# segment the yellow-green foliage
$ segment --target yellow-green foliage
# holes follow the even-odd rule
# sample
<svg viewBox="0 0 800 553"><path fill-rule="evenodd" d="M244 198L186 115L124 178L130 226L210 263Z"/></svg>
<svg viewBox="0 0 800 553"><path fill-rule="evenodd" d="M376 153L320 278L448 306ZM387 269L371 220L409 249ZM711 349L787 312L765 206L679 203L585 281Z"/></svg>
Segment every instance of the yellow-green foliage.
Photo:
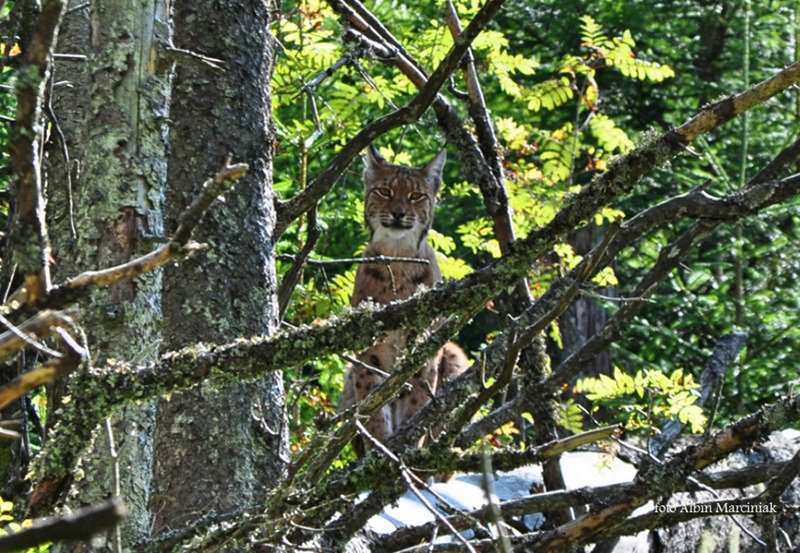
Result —
<svg viewBox="0 0 800 553"><path fill-rule="evenodd" d="M620 71L623 75L641 80L646 80L654 82L659 82L674 76L674 72L669 66L637 59L634 53L635 42L630 32L625 30L622 36L610 39L604 34L602 29L591 16L586 15L581 18L582 23L581 27L582 45L594 51L603 59L607 65Z"/></svg>
<svg viewBox="0 0 800 553"><path fill-rule="evenodd" d="M594 405L594 411L603 406L619 413L628 429L655 428L666 420L676 418L696 433L702 432L706 423L706 417L701 407L696 404L698 398L697 391L698 385L691 374L684 373L683 369L678 369L667 375L657 370L639 370L632 376L615 367L612 378L606 375L579 379L574 388L574 392L584 394Z"/></svg>
<svg viewBox="0 0 800 553"><path fill-rule="evenodd" d="M14 506L12 502L4 500L0 497L0 535L8 535L29 527L32 525L32 519L26 519L18 523L13 515ZM18 550L23 553L43 553L51 550L51 543L47 543L34 547Z"/></svg>
<svg viewBox="0 0 800 553"><path fill-rule="evenodd" d="M620 124L602 111L600 73L612 69L632 78L657 81L671 74L667 66L645 63L635 57L630 32L610 39L591 18L584 18L580 51L545 63L507 29L493 25L480 34L471 46L496 131L514 232L521 237L548 224L569 196L606 169L613 156L629 151L633 143ZM309 89L302 89L349 52L351 46L342 43L341 21L324 0L288 0L271 30L282 46L272 80L274 122L278 139L274 160L274 190L285 199L312 181L338 150L366 124L411 101L417 90L396 68L367 57L344 64ZM451 149L430 240L445 279L460 279L502 254L487 216L476 183L464 181L466 174ZM317 219L322 235L311 257L332 259L360 256L368 237L363 221L362 163L356 159L319 206ZM450 32L434 7L395 3L376 3L368 5L429 74L453 45ZM339 397L344 361L334 357L311 361L302 371L288 371L286 378L294 408L292 412L293 444L297 450L313 433L314 413L331 413ZM348 310L357 266L353 265L307 266L293 295L285 318L294 324L309 323ZM441 149L443 141L428 113L423 120L383 136L375 142L384 157L395 163L420 166ZM581 260L573 251L561 250L561 263L542 263L528 276L533 294L539 295L554 278ZM302 248L307 232L305 219L289 227L276 247L278 253L295 254ZM483 3L478 0L458 0L455 7L465 27ZM595 213L594 222L600 227L623 216L613 205ZM606 269L593 282L604 287L617 283L612 269ZM460 70L452 78L457 89L467 90ZM554 339L561 337L556 323L549 329ZM280 261L279 278L292 264ZM575 423L574 406L565 418ZM481 343L472 343L466 349L480 350ZM453 105L464 116L459 102L451 98Z"/></svg>

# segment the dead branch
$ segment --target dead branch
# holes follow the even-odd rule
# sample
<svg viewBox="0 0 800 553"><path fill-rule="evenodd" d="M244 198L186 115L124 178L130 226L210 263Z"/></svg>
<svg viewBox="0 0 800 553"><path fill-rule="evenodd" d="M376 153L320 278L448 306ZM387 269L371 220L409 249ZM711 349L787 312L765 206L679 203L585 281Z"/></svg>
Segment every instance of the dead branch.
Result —
<svg viewBox="0 0 800 553"><path fill-rule="evenodd" d="M129 402L152 397L210 379L220 382L249 380L276 368L285 369L305 360L310 349L320 355L345 349L366 347L388 330L403 327L424 327L451 305L470 305L484 301L518 280L559 235L561 227L590 208L591 203L602 204L633 184L624 181L620 168L628 168L631 180L677 153L678 149L662 151L652 145L688 137L728 120L732 113L717 114L725 106L737 113L754 105L798 78L798 65L793 65L769 80L706 110L679 129L666 134L616 162L613 178L601 176L584 190L594 189L598 195L580 195L562 211L548 227L519 242L506 257L456 283L448 283L376 311L365 308L341 319L269 338L242 339L222 346L198 345L164 357L157 363L139 368L117 362L103 370L91 370L76 376L70 384L77 398L113 409ZM98 422L90 412L80 412L75 400L53 433L70 444L51 450L47 448L36 460L34 471L39 486L32 502L48 500L59 487L56 483L69 473L76 453ZM709 212L691 208L693 199L705 208L714 207L712 213L718 223L720 213L728 212L728 220L750 213L796 194L796 186L800 178L794 177L746 191L739 196L720 199L699 195L664 204L656 214L671 213L707 217ZM667 220L654 216L634 220L615 240L615 245ZM362 514L374 506L363 505ZM551 297L557 300L559 291L554 291Z"/></svg>
<svg viewBox="0 0 800 553"><path fill-rule="evenodd" d="M559 551L576 544L593 542L604 529L624 521L633 510L655 497L670 496L681 487L682 483L693 471L700 470L723 458L732 452L755 443L758 439L784 427L800 417L800 394L770 405L730 425L697 446L691 446L676 454L669 462L658 465L651 463L640 469L635 480L637 488L621 500L583 516L568 524L536 536L530 544L542 551Z"/></svg>
<svg viewBox="0 0 800 553"><path fill-rule="evenodd" d="M360 484L372 487L372 483L378 481L384 483L380 490L375 491L340 518L327 525L327 531L340 540L344 540L359 530L366 522L386 504L395 500L405 491L402 485L388 485L396 480L396 467L373 454L355 467L340 475L328 485L323 497L336 497L356 491ZM510 470L523 465L541 462L556 457L565 452L606 438L615 432L616 426L569 437L564 440L558 440L523 451L510 449L493 452L493 466L495 470ZM435 443L425 448L409 451L403 454L404 463L416 471L423 470L430 474L458 471L481 471L483 464L482 452L468 453L455 449L444 448ZM309 524L319 520L326 521L333 512L314 513L302 523Z"/></svg>
<svg viewBox="0 0 800 553"><path fill-rule="evenodd" d="M537 394L546 388L557 389L578 375L583 366L620 334L625 325L644 307L644 303L660 281L678 264L692 246L710 234L720 222L715 220L702 220L697 222L679 237L661 249L656 262L629 295L637 300L628 302L594 335L557 367L543 385L531 383L537 387ZM620 232L623 236L632 232L647 232L646 227L653 225L655 220L665 221L683 214L682 208L674 210L693 197L706 199L702 190L697 189L688 194L669 200L642 212L622 225ZM457 443L462 446L473 443L477 439L512 419L515 413L531 409L530 402L514 399L465 429ZM800 156L800 139L782 151L749 182L742 194L755 196L754 190L782 174L790 164ZM505 337L501 336L495 342L499 348L503 345ZM530 321L532 317L523 314L522 321ZM610 248L615 256L620 249ZM521 397L530 397L531 393L523 393ZM702 210L689 208L697 214ZM727 217L723 210L721 217ZM729 199L735 203L733 195ZM788 186L794 188L797 184Z"/></svg>
<svg viewBox="0 0 800 553"><path fill-rule="evenodd" d="M232 359L247 366L247 360L242 358L243 350L249 350L253 354L264 352L259 357L260 370L252 367L236 374L246 379L271 369L270 363L263 363L263 359L272 359L282 367L292 366L307 356L309 347L321 354L334 352L339 349L366 347L387 330L404 326L418 327L428 324L444 305L463 304L470 305L479 298L485 300L515 281L543 251L541 242L536 239L541 232L520 242L512 253L487 268L472 274L458 283L449 283L369 314L359 312L334 322L300 330L291 335L293 347L278 343L283 336L268 339L244 340L223 346L200 346L167 356L160 363L140 369L135 381L125 382L127 378L133 379L132 369L121 364L113 368L119 373L116 389L108 391L115 404L146 396L154 395L187 385L187 378L194 382L208 378L212 369L230 365ZM660 212L652 211L650 217L635 218L622 226L626 231L619 235L627 240L636 233L663 221L687 208L695 215L706 217L711 206L716 221L727 211L730 217L746 214L785 199L796 192L797 176L763 186L742 196L717 200L706 195L694 196L699 205L691 209L691 197L659 206ZM628 243L617 237L615 244ZM616 247L609 246L609 255ZM547 240L555 240L555 234Z"/></svg>
<svg viewBox="0 0 800 553"><path fill-rule="evenodd" d="M418 490L410 474L411 472L402 460L389 450L386 446L370 435L360 422L356 421L356 425L359 433L367 439L388 459L397 466L406 484L412 492L417 498L451 534L455 536L458 541L463 544L469 553L476 553L468 541L451 525L446 517L439 512Z"/></svg>
<svg viewBox="0 0 800 553"><path fill-rule="evenodd" d="M51 542L66 540L74 540L87 541L100 532L114 527L120 523L125 515L125 506L117 500L112 500L97 505L85 508L64 516L50 517L35 521L32 526L11 534L0 537L0 552L13 552Z"/></svg>
<svg viewBox="0 0 800 553"><path fill-rule="evenodd" d="M800 473L800 451L798 451L780 470L776 476L771 479L761 496L767 499L778 500L783 493Z"/></svg>
<svg viewBox="0 0 800 553"><path fill-rule="evenodd" d="M475 310L473 307L465 316L451 319L428 337L424 337L411 347L388 378L372 391L364 400L353 407L349 416L345 417L342 425L330 436L320 436L314 440L290 467L290 477L283 486L291 486L294 475L301 476L300 481L311 484L318 481L320 476L330 465L344 446L356 436L358 418L367 417L394 399L400 390L419 370L430 357L462 326L470 319ZM306 461L308 465L301 472L300 469Z"/></svg>
<svg viewBox="0 0 800 553"><path fill-rule="evenodd" d="M27 346L45 339L59 326L70 328L74 328L74 324L71 319L62 313L50 310L45 310L38 313L18 326L13 327L0 335L0 361L6 360Z"/></svg>
<svg viewBox="0 0 800 553"><path fill-rule="evenodd" d="M478 80L467 75L468 83L472 81L471 110L477 129L482 126L485 139L481 145L483 152L476 147L474 141L450 106L439 95L433 105L445 134L452 143L456 144L465 168L473 170L484 197L484 201L490 214L495 218L495 232L500 240L503 235L498 229L497 214L502 221L507 205L502 184L491 171L487 171L488 165L485 155L491 156L492 144L483 122L488 122L488 114L478 106L475 86ZM599 177L581 193L589 204L594 203L594 207L585 211L583 217L574 217L572 221L558 226L559 218L567 212L562 211L551 224L549 228L560 228L560 232L567 232L576 227L579 221L601 206L592 199L596 192L617 194L629 191L626 187L616 191L614 181L621 176L632 177L631 184L639 178L637 166L646 159L656 159L660 156L672 157L684 147L681 141L690 141L709 124L714 125L719 123L730 114L729 108L736 101L719 103L672 133L668 133L642 148L643 157L637 160L633 157L619 161L620 174L614 176L615 169ZM413 61L386 29L356 0L329 0L332 7L354 27L367 35L366 40L385 44L381 59L397 66L418 86L424 85L424 74L417 63ZM548 394L543 390L538 390L536 394L523 394L543 401L528 402L527 408L535 413L536 418L543 421L545 432L552 428L547 422L546 414L552 410L542 396ZM557 465L551 462L547 472L554 482L558 480ZM457 19L450 10L450 27L456 32ZM544 375L535 375L527 380L534 387ZM580 194L573 205L577 212L582 211ZM501 413L497 413L491 424L505 418ZM506 413L512 416L515 411L508 409ZM473 428L480 433L486 429ZM532 363L534 370L537 363Z"/></svg>
<svg viewBox="0 0 800 553"><path fill-rule="evenodd" d="M488 212L493 219L497 216L509 218L507 194L493 173L480 147L456 111L442 95L438 95L432 103L439 124L448 142L455 147L461 159L467 180L478 183ZM362 39L374 45L373 49L380 52L378 57L380 61L394 65L419 89L425 86L428 79L420 64L410 56L396 39L381 23L378 19L357 0L328 0L331 7L344 19L352 34L360 37L362 32L366 36ZM500 232L497 237L501 238L505 235Z"/></svg>
<svg viewBox="0 0 800 553"><path fill-rule="evenodd" d="M304 265L310 262L309 257L315 246L320 236L320 229L317 222L317 206L316 202L313 207L309 210L307 218L307 231L306 240L300 252L297 256L292 256L292 265L283 278L278 293L279 320L283 319L292 294L300 279Z"/></svg>
<svg viewBox="0 0 800 553"><path fill-rule="evenodd" d="M729 516L733 513L742 514L778 513L782 512L783 508L758 496L754 497L722 500L716 500L694 503L691 509L665 510L661 512L653 511L627 519L623 522L599 533L604 537L613 537L627 535L634 535L642 531L662 527L669 527L691 520L711 516Z"/></svg>
<svg viewBox="0 0 800 553"><path fill-rule="evenodd" d="M170 45L166 45L161 47L159 54L165 59L174 63L187 63L196 64L218 72L226 73L225 61L207 56L200 53L185 49L179 48Z"/></svg>
<svg viewBox="0 0 800 553"><path fill-rule="evenodd" d="M538 512L549 511L605 502L612 498L620 498L632 492L635 486L634 482L543 492L526 497L502 502L497 506L504 517L516 517ZM790 462L776 462L711 473L701 473L696 477L714 489L743 488L764 482L782 472ZM412 546L430 534L434 526L439 526L435 521L421 525L401 528L377 542L376 546L379 550L394 551ZM488 505L468 513L472 519L487 520L490 515ZM449 517L450 523L459 529L468 528L469 519L458 515ZM700 489L688 479L681 488L675 491L697 491Z"/></svg>
<svg viewBox="0 0 800 553"><path fill-rule="evenodd" d="M38 366L18 376L8 384L0 388L0 410L4 409L16 400L31 390L39 386L51 383L75 370L87 358L87 351L75 342L68 332L63 327L54 327L50 330L58 335L61 343L66 351L63 355L53 358Z"/></svg>

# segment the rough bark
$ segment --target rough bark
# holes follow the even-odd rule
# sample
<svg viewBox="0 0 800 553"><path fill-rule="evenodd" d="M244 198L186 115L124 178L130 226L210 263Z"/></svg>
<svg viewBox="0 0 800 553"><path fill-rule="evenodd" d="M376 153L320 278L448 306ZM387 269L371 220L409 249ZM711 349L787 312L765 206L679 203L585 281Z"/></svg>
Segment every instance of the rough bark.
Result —
<svg viewBox="0 0 800 553"><path fill-rule="evenodd" d="M250 166L248 174L206 219L194 238L211 245L209 250L166 272L164 285L165 349L172 349L202 340L220 342L240 336L269 335L277 330L277 290L272 251L275 216L271 186L271 156L273 133L270 123L269 80L274 58L267 28L271 15L268 3L233 0L221 1L179 2L174 12L175 46L224 61L224 73L200 64L178 65L172 107L172 153L169 166L168 226L172 228L179 213L197 194L196 186L220 166L228 154ZM159 403L152 507L155 534L184 526L205 513L222 513L259 504L271 486L282 478L287 460L287 428L284 418L282 376L278 371L253 384L231 384L220 389L207 384Z"/></svg>
<svg viewBox="0 0 800 553"><path fill-rule="evenodd" d="M599 331L608 320L608 316L605 310L596 299L584 295L578 297L559 321L563 347L557 357L558 361L563 361L580 348L585 342ZM578 255L586 255L602 235L602 231L593 225L575 232L570 241ZM589 376L601 374L610 374L611 364L610 356L608 351L603 351L596 354L590 365L584 367L582 375ZM601 288L598 292L609 297L616 294L613 287Z"/></svg>
<svg viewBox="0 0 800 553"><path fill-rule="evenodd" d="M56 68L57 74L73 83L71 88L54 88L53 110L66 139L71 162L68 168L58 139L49 149L51 183L57 208L50 216L59 232L55 255L60 276L121 263L150 249L151 239L163 235L163 189L166 177L166 126L170 80L167 68L156 63L158 43L168 39L166 3L159 0L140 2L109 0L93 3L90 13L87 7L67 13L62 48L71 53L90 55L89 64L64 63ZM93 503L114 495L118 485L129 513L122 532L124 544L137 542L149 533L150 519L148 512L154 405L132 406L115 416L111 430L117 458L112 460L108 428L98 426L90 451L78 464L66 503L72 507ZM151 359L158 354L161 275L158 271L135 280L93 292L80 317L87 332L94 362L124 358ZM82 550L74 544L60 547L64 550ZM55 399L60 402L62 393L54 393Z"/></svg>

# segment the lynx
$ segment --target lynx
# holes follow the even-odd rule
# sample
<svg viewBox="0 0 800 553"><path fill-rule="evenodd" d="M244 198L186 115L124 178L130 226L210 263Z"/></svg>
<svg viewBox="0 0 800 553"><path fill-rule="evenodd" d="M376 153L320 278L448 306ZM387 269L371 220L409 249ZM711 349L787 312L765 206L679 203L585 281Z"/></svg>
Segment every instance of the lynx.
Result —
<svg viewBox="0 0 800 553"><path fill-rule="evenodd" d="M427 260L427 264L392 262L388 264L361 264L357 272L351 303L354 307L367 300L382 304L407 298L423 286L431 287L442 279L434 252L426 240L431 226L446 155L444 150L422 169L389 164L371 145L365 158L364 184L365 202L365 221L371 236L364 256L412 257ZM465 353L453 343L447 343L411 381L411 388L371 417L365 427L376 439L383 441L424 406L443 381L459 375L467 368L468 362ZM381 341L358 356L359 361L387 373L391 372L406 346L408 332L400 330L391 332ZM343 410L366 397L384 378L379 373L352 364L346 371L344 388L338 409ZM363 455L365 448L363 442L355 440L357 454Z"/></svg>

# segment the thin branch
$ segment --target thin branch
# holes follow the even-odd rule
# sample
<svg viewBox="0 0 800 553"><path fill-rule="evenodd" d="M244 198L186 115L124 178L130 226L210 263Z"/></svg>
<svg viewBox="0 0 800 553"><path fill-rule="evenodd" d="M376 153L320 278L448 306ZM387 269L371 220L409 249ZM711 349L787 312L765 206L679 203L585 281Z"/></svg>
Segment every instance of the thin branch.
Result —
<svg viewBox="0 0 800 553"><path fill-rule="evenodd" d="M410 471L403 461L394 454L383 444L371 435L363 426L359 421L355 422L358 432L374 445L384 456L397 465L404 480L411 491L426 508L430 512L455 536L457 540L463 544L469 552L476 553L469 543L450 523L446 517L439 512L420 492L417 488L409 475Z"/></svg>
<svg viewBox="0 0 800 553"><path fill-rule="evenodd" d="M4 326L14 335L21 340L27 345L31 347L37 351L46 355L58 358L62 355L48 347L43 343L36 340L26 334L10 321L0 314L0 323ZM2 341L2 336L0 336L0 341ZM10 352L14 350L6 350ZM0 355L0 357L4 357L4 355Z"/></svg>
<svg viewBox="0 0 800 553"><path fill-rule="evenodd" d="M0 410L4 409L29 391L39 386L51 383L75 370L87 357L87 351L75 342L66 330L60 327L55 327L51 330L58 335L66 351L64 355L49 360L41 365L21 374L0 389Z"/></svg>
<svg viewBox="0 0 800 553"><path fill-rule="evenodd" d="M111 419L109 416L105 421L105 426L108 440L109 452L109 456L112 462L114 479L114 500L120 501L121 494L119 456L116 447ZM115 529L115 553L123 553L121 528L118 525Z"/></svg>
<svg viewBox="0 0 800 553"><path fill-rule="evenodd" d="M0 361L6 360L26 346L32 346L41 350L36 344L48 337L58 326L74 328L74 324L70 318L59 312L47 310L40 312L20 325L11 328L0 335ZM56 353L48 351L49 354Z"/></svg>
<svg viewBox="0 0 800 553"><path fill-rule="evenodd" d="M672 495L691 472L702 469L725 457L732 452L751 445L762 436L779 429L800 418L800 394L767 406L756 412L726 427L706 441L698 445L689 447L676 454L670 461L661 465L650 464L638 472L635 482L636 489L620 500L607 504L597 511L584 515L571 523L537 535L530 544L541 551L548 552L562 551L576 544L594 542L603 530L623 522L632 511L654 497Z"/></svg>
<svg viewBox="0 0 800 553"><path fill-rule="evenodd" d="M53 59L57 61L83 62L88 61L88 56L81 54L55 53L53 55Z"/></svg>
<svg viewBox="0 0 800 553"><path fill-rule="evenodd" d="M494 479L490 453L484 444L483 453L484 464L483 462L482 481L485 495L491 518L496 530L497 536L496 542L498 551L502 553L512 553L512 549L505 527L501 511L495 501Z"/></svg>
<svg viewBox="0 0 800 553"><path fill-rule="evenodd" d="M163 356L159 362L140 368L118 362L106 368L115 372L113 381L92 376L106 371L89 372L75 380L76 396L92 401L102 400L105 404L116 408L131 401L148 398L210 379L220 383L253 379L269 371L293 366L307 359L309 349L320 355L368 346L389 330L402 327L424 327L452 305L474 305L484 301L517 280L541 253L539 244L535 241L536 246L515 248L512 252L486 269L473 273L458 283L445 283L431 290L420 293L407 300L390 304L375 312L368 308L355 311L342 318L277 336L244 339L223 345L211 346L203 344ZM770 183L732 198L716 199L701 196L698 201L705 208L711 207L716 222L720 216L733 217L751 213L796 194L799 178L795 177ZM35 461L36 476L47 481L42 483L44 493L53 486L53 478L60 478L70 470L72 452L58 451L61 456L56 464L46 449ZM85 421L74 408L67 410L60 431L76 439L89 433L97 421ZM614 242L616 248L654 226L673 219L653 217L628 221L626 229ZM664 205L656 214L680 214L697 195ZM554 302L571 283L564 281L562 287L546 294ZM692 214L709 215L698 208ZM530 237L519 244L527 245ZM609 256L614 248L609 246Z"/></svg>
<svg viewBox="0 0 800 553"><path fill-rule="evenodd" d="M284 485L290 485L295 477L299 475L302 482L313 483L325 471L341 450L356 434L358 418L367 417L394 399L400 390L438 349L464 324L470 319L474 309L470 309L465 316L453 318L428 336L424 336L411 347L403 358L398 361L395 369L389 377L378 386L363 400L355 405L344 419L343 423L331 437L321 436L311 442L289 469L290 476Z"/></svg>
<svg viewBox="0 0 800 553"><path fill-rule="evenodd" d="M504 180L502 165L498 150L498 145L495 133L480 83L471 50L468 50L466 60L463 66L464 77L467 84L470 117L473 121L483 155L501 186ZM461 27L457 12L452 0L448 0L445 18L453 39L457 38L461 33ZM497 236L498 240L505 242L513 242L513 229L510 225L510 212L505 212L508 226L511 232L511 237Z"/></svg>
<svg viewBox="0 0 800 553"><path fill-rule="evenodd" d="M321 266L349 264L366 264L371 263L387 265L393 263L428 264L431 262L427 259L410 257L396 257L379 255L380 256L343 258L325 260L321 259L306 259L306 264ZM290 261L295 261L301 256L290 254L279 254L276 259Z"/></svg>
<svg viewBox="0 0 800 553"><path fill-rule="evenodd" d="M548 491L517 499L504 501L497 505L503 517L517 517L529 514L607 502L616 498L624 497L635 490L635 483L630 482L600 486L590 486L568 490ZM699 478L714 489L742 488L761 483L776 475L787 466L788 462L780 462L751 466L740 469L722 471L708 474L700 473ZM390 534L381 538L377 543L377 549L394 551L412 546L431 533L432 529L439 526L435 521L425 524L401 528ZM452 525L461 530L469 527L470 519L489 520L491 516L490 505L468 512L469 518L458 514L450 516L449 520ZM688 479L681 488L675 491L695 491L699 488Z"/></svg>
<svg viewBox="0 0 800 553"><path fill-rule="evenodd" d="M496 470L511 470L520 466L541 462L582 446L604 439L616 432L617 426L591 431L520 451L512 449L493 452L493 465ZM483 453L470 453L455 449L442 448L435 443L425 448L408 451L403 455L406 464L418 471L425 470L432 474L459 471L480 471L483 465ZM322 497L332 498L358 491L357 483L369 483L378 480L382 482L395 482L396 467L375 454L371 454L352 468L339 475L327 485ZM389 491L385 485L380 491L375 491L342 517L327 526L332 534L347 537L363 526L369 518L379 511L386 502L392 502L404 492L403 488L395 486ZM315 516L328 517L328 513L324 512ZM316 518L312 515L306 522L310 523ZM473 521L471 514L466 520Z"/></svg>
<svg viewBox="0 0 800 553"><path fill-rule="evenodd" d="M186 62L195 65L200 65L218 72L226 73L225 61L220 59L210 57L190 50L179 48L169 45L165 45L160 47L160 55L165 59L171 62L178 63L182 63Z"/></svg>
<svg viewBox="0 0 800 553"><path fill-rule="evenodd" d="M778 500L785 490L790 486L793 481L800 473L800 451L797 451L791 459L783 466L778 474L768 483L767 487L760 496L767 499Z"/></svg>
<svg viewBox="0 0 800 553"><path fill-rule="evenodd" d="M748 514L748 510L753 514L776 512L781 512L774 503L767 502L758 497L718 500L694 503L690 509L683 509L655 511L632 517L615 526L600 531L599 535L606 537L629 535L635 535L644 530L662 527L669 527L698 518L728 515L732 512L744 514Z"/></svg>
<svg viewBox="0 0 800 553"><path fill-rule="evenodd" d="M65 11L65 16L76 12L89 7L91 6L91 2L85 2L80 4L79 4L69 8Z"/></svg>
<svg viewBox="0 0 800 553"><path fill-rule="evenodd" d="M278 292L279 320L282 320L288 307L290 298L300 279L303 267L308 261L309 256L313 250L320 236L320 229L317 222L317 204L315 203L309 211L307 217L307 231L305 243L298 256L293 256L293 264L284 276Z"/></svg>
<svg viewBox="0 0 800 553"><path fill-rule="evenodd" d="M694 503L690 509L671 511L654 511L628 519L617 526L601 529L597 535L604 538L609 538L624 535L635 535L642 531L655 528L673 526L677 524L699 518L724 515L732 512L751 512L752 514L780 512L774 504L767 503L757 498L745 498ZM509 540L516 551L539 550L535 547L541 540L543 532L533 532L514 536L510 536ZM404 549L402 553L423 553L430 551L437 553L459 553L465 551L463 545L456 543L436 543L429 546L418 546ZM481 553L492 553L496 552L494 539L470 540L470 547ZM580 543L592 543L582 539Z"/></svg>

